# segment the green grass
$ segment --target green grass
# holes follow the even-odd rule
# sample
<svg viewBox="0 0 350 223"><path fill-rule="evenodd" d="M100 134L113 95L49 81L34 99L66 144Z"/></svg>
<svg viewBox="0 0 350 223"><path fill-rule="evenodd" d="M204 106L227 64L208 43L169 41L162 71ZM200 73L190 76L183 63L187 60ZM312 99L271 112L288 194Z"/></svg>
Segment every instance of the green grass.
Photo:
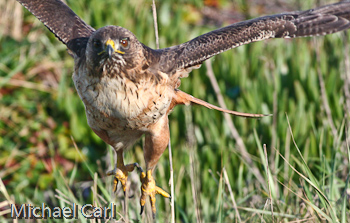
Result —
<svg viewBox="0 0 350 223"><path fill-rule="evenodd" d="M217 222L280 222L301 220L315 222L345 222L350 219L349 202L350 136L348 131L350 120L344 90L348 89L343 78L349 70L345 64L350 38L342 33L323 37L286 40L275 39L243 46L216 56L211 61L214 72L228 108L241 112L275 114L258 120L232 117L235 126L252 160L250 164L244 159L222 113L197 106L177 106L169 117L170 123L174 176L176 222ZM75 91L71 78L74 60L66 53L66 48L30 13L24 10L23 37L20 41L0 33L0 221L6 222L10 215L4 215L3 201L13 200L16 204L29 203L39 207L43 203L53 206L68 206L74 202L80 205L91 202L100 207L114 201L122 219L151 221L150 207L146 207L146 214L139 216L140 181L136 170L129 178L130 185L127 216L123 210L124 196L119 189L116 195L112 193L112 177L107 177L105 172L113 168L114 152L93 133L87 125L83 105ZM155 40L151 7L152 1L84 0L69 0L68 5L89 24L96 28L111 24L127 27L145 44L155 48ZM202 24L204 3L198 0L186 1L157 1L160 47L166 47L184 42L218 27ZM212 104L219 104L203 64L201 69L193 71L188 78L183 79L180 89ZM241 13L253 17L260 16L256 3L220 1L220 7L230 8L232 14ZM159 162L155 177L158 185L169 191L170 168L167 150ZM159 222L170 221L170 202L157 196L157 218ZM137 162L144 167L141 140L125 154L126 162ZM316 1L292 1L288 6L290 10L307 9L316 5ZM326 96L331 113L330 118L326 115L319 82L318 69L324 81ZM267 7L261 13L278 13L285 10L275 11ZM257 175L263 176L263 183L257 179ZM80 216L81 223L90 221ZM330 122L334 123L333 133ZM235 211L234 202L239 207ZM267 145L265 154L263 144Z"/></svg>

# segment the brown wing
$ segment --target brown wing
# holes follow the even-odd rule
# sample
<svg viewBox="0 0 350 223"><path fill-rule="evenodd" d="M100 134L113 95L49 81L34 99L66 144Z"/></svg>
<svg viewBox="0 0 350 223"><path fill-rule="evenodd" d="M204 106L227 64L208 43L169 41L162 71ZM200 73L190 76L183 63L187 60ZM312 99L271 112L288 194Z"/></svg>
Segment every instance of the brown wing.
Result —
<svg viewBox="0 0 350 223"><path fill-rule="evenodd" d="M190 67L201 63L207 59L224 51L252 42L273 38L289 38L310 36L321 35L325 35L350 28L350 1L345 1L305 11L285 13L276 15L266 16L233 24L229 26L218 29L200 36L180 45L160 50L161 56L160 65L166 73L173 73L178 69Z"/></svg>
<svg viewBox="0 0 350 223"><path fill-rule="evenodd" d="M66 4L59 0L17 0L35 16L62 42L67 45L68 42L72 40L82 39L83 40L90 36L95 30L88 25L71 10ZM72 50L74 51L78 49Z"/></svg>

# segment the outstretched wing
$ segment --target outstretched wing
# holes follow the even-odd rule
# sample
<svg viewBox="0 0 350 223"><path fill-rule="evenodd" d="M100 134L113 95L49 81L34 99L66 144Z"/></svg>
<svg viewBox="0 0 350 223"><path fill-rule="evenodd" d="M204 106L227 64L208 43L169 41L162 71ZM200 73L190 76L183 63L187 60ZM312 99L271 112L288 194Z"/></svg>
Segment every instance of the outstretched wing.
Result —
<svg viewBox="0 0 350 223"><path fill-rule="evenodd" d="M96 30L86 24L81 18L80 18L64 3L60 0L17 0L45 25L60 41L67 45L69 41L74 40L80 40L85 43L87 38ZM76 44L71 47L68 46L68 48L74 48ZM73 49L71 50L75 51L78 49Z"/></svg>
<svg viewBox="0 0 350 223"><path fill-rule="evenodd" d="M207 59L224 51L252 42L273 38L289 38L310 36L321 35L325 35L350 28L350 1L344 1L337 3L328 5L306 11L286 13L262 17L233 24L229 26L218 29L200 36L180 45L161 50L161 59L160 63L164 66L164 71L168 73L174 73L175 70L191 67L200 64ZM167 65L164 60L168 61Z"/></svg>

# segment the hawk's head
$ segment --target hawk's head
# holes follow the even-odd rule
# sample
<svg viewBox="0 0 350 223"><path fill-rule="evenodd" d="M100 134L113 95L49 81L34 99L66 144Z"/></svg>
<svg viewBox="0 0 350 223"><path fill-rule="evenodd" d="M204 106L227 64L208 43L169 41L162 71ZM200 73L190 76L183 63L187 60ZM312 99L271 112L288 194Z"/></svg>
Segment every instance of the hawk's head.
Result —
<svg viewBox="0 0 350 223"><path fill-rule="evenodd" d="M107 26L97 30L97 31L93 33L89 39L86 50L86 54L87 64L90 69L92 69L100 75L118 75L119 72L132 68L136 66L139 60L138 59L143 56L143 48L141 43L137 39L133 33L126 29L122 27L116 26Z"/></svg>

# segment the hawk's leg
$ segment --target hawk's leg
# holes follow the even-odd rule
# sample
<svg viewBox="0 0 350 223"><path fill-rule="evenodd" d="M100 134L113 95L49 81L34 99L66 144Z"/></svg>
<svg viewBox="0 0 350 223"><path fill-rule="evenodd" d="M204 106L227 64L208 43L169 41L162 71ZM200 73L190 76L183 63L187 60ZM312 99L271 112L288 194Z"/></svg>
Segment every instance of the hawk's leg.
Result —
<svg viewBox="0 0 350 223"><path fill-rule="evenodd" d="M156 199L155 195L159 194L167 198L171 198L170 194L169 194L155 184L155 181L152 175L154 169L159 159L163 153L167 146L169 141L169 131L168 120L167 116L163 116L155 125L150 128L151 132L146 135L145 139L144 152L144 156L146 164L146 172L143 172L141 168L141 173L140 178L142 183L141 188L141 196L140 200L141 208L141 214L142 214L147 197L150 197L151 206L152 208L153 218L155 217L156 209Z"/></svg>
<svg viewBox="0 0 350 223"><path fill-rule="evenodd" d="M114 181L114 186L113 191L116 192L118 183L119 181L121 184L125 195L126 188L126 185L127 181L128 173L133 171L136 166L138 166L138 164L136 163L125 165L124 166L123 154L123 150L118 150L117 153L117 163L114 169L112 170L107 172L107 175L113 175L115 176Z"/></svg>

